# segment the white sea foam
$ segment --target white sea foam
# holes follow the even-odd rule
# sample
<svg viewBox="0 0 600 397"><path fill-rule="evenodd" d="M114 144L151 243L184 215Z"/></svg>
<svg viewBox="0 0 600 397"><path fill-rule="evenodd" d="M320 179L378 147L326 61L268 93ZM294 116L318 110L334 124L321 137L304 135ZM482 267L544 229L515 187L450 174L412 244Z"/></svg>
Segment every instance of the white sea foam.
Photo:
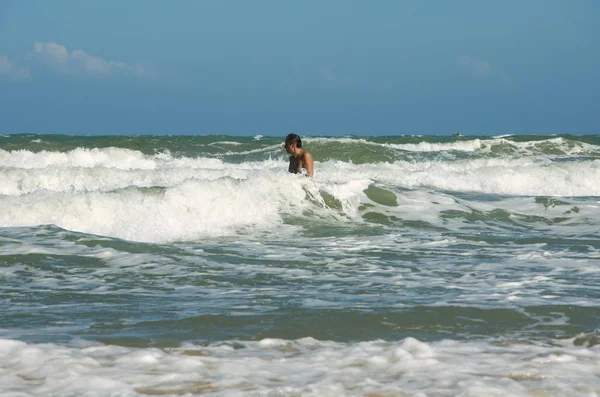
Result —
<svg viewBox="0 0 600 397"><path fill-rule="evenodd" d="M337 217L335 210L328 210L321 194L329 194L339 202L344 216L360 221L359 207L370 202L364 191L372 182L386 187L397 196L397 206L389 208L382 206L379 211L400 217L440 224L439 214L444 210L459 209L470 212L469 208L463 209L451 198L441 193L431 194L428 189L522 196L600 196L600 168L593 162L537 162L530 159L485 159L437 163L433 162L413 163L404 162L358 165L342 162L317 163L318 173L315 179L302 178L286 173L283 159L230 165L219 160L201 162L195 159L168 159L155 169L157 159L143 159L142 164L153 163L149 169L141 168L126 169L109 167L53 166L42 168L8 168L1 173L0 194L0 225L13 227L54 224L66 229L141 241L171 241L191 240L206 236L218 236L235 234L248 230L273 230L281 225L285 214L297 214L308 208L320 212L322 217ZM531 206L523 213L531 215L543 209L542 216L563 216L567 208L546 209L530 200ZM598 208L587 206L570 215L573 219L598 216ZM513 207L507 202L496 207L518 212L520 204ZM413 192L398 192L397 187L417 189ZM142 190L150 187L159 187L158 190Z"/></svg>
<svg viewBox="0 0 600 397"><path fill-rule="evenodd" d="M561 137L547 139L535 141L526 141L522 142L506 139L509 135L485 139L455 140L448 142L425 142L400 144L375 142L362 138L306 138L306 143L322 143L333 142L349 144L376 146L411 152L444 152L448 151L465 152L490 153L494 147L507 147L512 149L508 153L523 155L534 155L539 154L545 147L552 147L554 152L557 154L571 155L584 153L598 153L600 149L598 146L582 142L574 142Z"/></svg>
<svg viewBox="0 0 600 397"><path fill-rule="evenodd" d="M302 189L303 183L293 183L292 178L297 179L294 175L267 174L263 176L250 176L244 181L226 177L215 180L187 180L156 194L148 193L135 189L127 189L112 193L58 194L46 191L40 191L24 196L10 196L0 197L0 206L4 209L0 214L0 226L26 226L53 224L67 229L141 241L152 241L193 240L203 236L215 236L232 234L241 231L245 228L254 227L271 229L281 223L280 213L289 212L293 206L300 209L309 204L305 201L306 192ZM307 180L300 182L311 183Z"/></svg>
<svg viewBox="0 0 600 397"><path fill-rule="evenodd" d="M592 161L572 162L551 162L545 159L526 159L482 159L447 162L424 162L412 163L401 161L391 164L368 164L357 166L358 172L381 182L413 188L423 187L451 191L475 192L489 194L544 196L600 196L600 170Z"/></svg>
<svg viewBox="0 0 600 397"><path fill-rule="evenodd" d="M472 152L486 147L489 152L489 146L492 140L482 140L478 139L465 141L459 140L443 143L437 143L421 142L417 144L397 144L376 142L361 138L356 138L345 137L341 138L305 138L306 144L319 143L330 143L332 142L348 144L365 145L383 147L414 152L428 152L451 151L459 151Z"/></svg>
<svg viewBox="0 0 600 397"><path fill-rule="evenodd" d="M28 344L13 340L0 340L0 378L4 395L17 396L46 396L75 395L79 396L200 395L207 393L214 396L246 395L250 391L255 395L339 396L388 395L419 396L522 396L543 395L549 397L588 397L600 393L598 377L599 348L574 347L569 340L553 346L529 344L494 344L486 342L459 342L450 340L432 343L426 343L410 338L397 342L372 341L349 344L320 341L310 338L297 340L266 339L258 342L236 342L244 349L233 349L230 344L204 346L186 345L178 348L162 349L151 348L139 349L86 343L70 347L48 344Z"/></svg>
<svg viewBox="0 0 600 397"><path fill-rule="evenodd" d="M262 153L266 153L275 152L281 149L281 145L277 144L273 145L272 145L260 148L245 151L237 152L230 152L222 154L222 155L226 156L231 155L244 155Z"/></svg>
<svg viewBox="0 0 600 397"><path fill-rule="evenodd" d="M308 208L325 218L339 216L337 210L330 210L322 196L327 193L340 203L342 216L359 222L362 203L372 203L364 192L370 184L379 185L396 195L398 204L392 208L379 206L378 211L405 219L412 219L440 225L442 211L455 209L470 212L470 208L461 208L453 198L446 199L443 191L498 195L521 196L577 197L600 196L600 160L556 161L544 156L481 158L446 161L432 161L356 164L340 161L316 162L316 178L309 179L287 174L285 157L237 164L214 158L175 157L165 151L151 156L133 150L116 148L80 149L64 152L0 151L0 225L13 227L54 224L66 229L142 241L178 241L203 237L237 234L247 230L273 230L282 225L285 214L297 214ZM569 218L598 217L598 207L581 207L579 215L571 214ZM530 215L537 212L532 206L525 212ZM410 194L397 189L417 189ZM519 208L500 207L516 213ZM431 197L430 191L436 191L435 198ZM257 150L272 150L270 146Z"/></svg>
<svg viewBox="0 0 600 397"><path fill-rule="evenodd" d="M236 178L245 178L250 171L254 173L269 170L285 169L285 159L233 164L214 158L176 158L167 153L145 155L137 151L115 148L98 149L77 149L67 152L53 152L7 151L0 149L0 167L5 167L0 176L0 194L9 195L27 194L37 190L68 191L88 191L107 190L130 186L171 186L191 177L205 179L229 176ZM418 187L497 194L551 196L600 196L600 162L596 160L574 162L570 161L553 161L546 157L508 158L477 159L450 161L433 161L356 164L334 161L317 163L318 179L325 183L348 182L358 179L367 179L411 188ZM274 150L275 145L236 154L248 154Z"/></svg>
<svg viewBox="0 0 600 397"><path fill-rule="evenodd" d="M510 153L522 155L534 155L539 154L548 146L552 147L555 153L561 153L565 155L571 155L585 153L593 153L599 150L597 146L581 142L573 142L561 137L554 138L535 141L529 141L521 142L509 140L504 137L495 137L491 139L458 140L451 142L437 143L421 142L417 144L383 144L397 149L415 152L433 152L452 151L469 152L490 153L494 147L503 146L511 148Z"/></svg>
<svg viewBox="0 0 600 397"><path fill-rule="evenodd" d="M49 151L33 152L26 150L7 151L0 148L0 166L5 167L12 167L28 169L35 168L43 168L51 166L76 167L101 167L125 169L155 169L162 163L159 156L148 156L138 151L119 148L96 148L90 149L79 148L66 152L55 152Z"/></svg>
<svg viewBox="0 0 600 397"><path fill-rule="evenodd" d="M52 229L50 237L42 230L23 230L23 236L12 233L17 239L0 239L0 256L69 257L96 258L102 266L86 267L74 263L68 266L69 278L57 277L64 271L47 267L16 264L0 274L3 283L20 283L21 293L34 295L42 290L51 290L56 293L76 291L80 294L115 294L115 288L124 288L123 295L138 293L168 301L187 297L192 301L203 295L205 305L188 305L181 314L189 317L202 314L205 307L223 303L223 296L218 292L212 297L204 283L185 283L184 288L176 281L191 277L201 279L254 279L259 274L274 282L262 291L284 300L291 298L306 309L339 306L376 310L380 308L401 307L418 295L422 306L465 306L514 309L555 304L594 308L600 305L600 297L583 281L595 277L600 261L600 250L590 242L583 255L567 246L586 246L586 238L564 237L565 249L550 248L545 241L519 243L518 237L511 236L508 242L502 243L507 231L499 228L497 238L493 228L467 241L448 233L448 227L460 236L463 225L466 232L473 229L473 223L462 223L461 217L445 224L435 212L435 205L423 206L423 210L406 208L407 219L431 219L440 230L430 229L425 235L422 231L398 230L381 235L310 238L275 226L277 244L238 235L231 243L220 241L214 245L210 239L200 239L209 252L205 252L194 242L177 244L177 251L167 255L110 248L110 240L90 236L93 246L87 245L85 236L75 240L69 232ZM251 312L276 309L276 303L255 303L258 286L247 289L237 289L228 302L236 307L228 315L244 314L240 308L253 301ZM30 304L24 308L14 302L4 310L12 313L27 309L30 314L45 312L45 305ZM165 241L156 231L152 235L141 227L130 227L129 233L137 232L139 237L155 238L157 242ZM425 253L429 258L418 265L418 272L412 269L413 263L402 258L415 258ZM134 273L139 279L134 290L114 280L122 280L126 285ZM187 236L197 231L172 228L170 235ZM555 315L546 313L537 325L548 327L549 317L559 320ZM303 286L296 290L276 287L290 282L299 283ZM310 246L310 250L288 248L290 241ZM339 300L355 288L364 291L348 300ZM579 226L567 226L562 235L578 233ZM417 197L430 201L435 196L408 196L416 202ZM432 288L436 293L428 296L423 288ZM151 224L151 220L137 220L142 226ZM550 241L555 231L544 231ZM453 207L468 212L467 206ZM235 260L223 261L223 254ZM380 251L390 260L381 260ZM442 207L450 207L449 202L441 202ZM80 304L84 307L90 302L83 300ZM596 219L594 234L600 223ZM128 231L110 230L115 234ZM591 214L582 214L583 220ZM1 334L12 337L16 334Z"/></svg>
<svg viewBox="0 0 600 397"><path fill-rule="evenodd" d="M211 143L210 142L209 146L224 145L240 146L243 145L241 142L229 141L219 141Z"/></svg>
<svg viewBox="0 0 600 397"><path fill-rule="evenodd" d="M471 152L483 150L489 151L489 140L484 140L476 139L474 140L456 141L445 143L437 143L421 142L417 144L386 144L389 146L397 149L415 152L426 152L449 151L458 151Z"/></svg>

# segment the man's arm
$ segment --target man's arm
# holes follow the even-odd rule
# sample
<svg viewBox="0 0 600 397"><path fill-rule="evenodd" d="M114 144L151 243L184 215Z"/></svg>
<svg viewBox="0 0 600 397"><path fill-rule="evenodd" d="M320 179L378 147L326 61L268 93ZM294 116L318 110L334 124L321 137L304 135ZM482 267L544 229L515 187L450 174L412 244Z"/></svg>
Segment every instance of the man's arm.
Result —
<svg viewBox="0 0 600 397"><path fill-rule="evenodd" d="M307 176L312 177L314 172L314 166L312 156L309 152L304 152L303 157L303 165L307 172Z"/></svg>

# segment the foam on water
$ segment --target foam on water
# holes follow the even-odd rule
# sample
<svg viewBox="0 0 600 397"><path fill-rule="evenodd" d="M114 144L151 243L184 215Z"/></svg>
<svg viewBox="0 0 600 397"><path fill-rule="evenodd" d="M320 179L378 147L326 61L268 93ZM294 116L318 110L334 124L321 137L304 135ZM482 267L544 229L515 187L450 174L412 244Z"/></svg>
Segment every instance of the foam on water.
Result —
<svg viewBox="0 0 600 397"><path fill-rule="evenodd" d="M439 190L474 192L489 194L544 196L600 196L600 164L597 160L573 163L569 162L552 163L546 160L518 159L479 159L477 160L461 160L453 162L425 162L413 163L401 161L391 164L367 164L356 166L357 173L369 176L374 180L389 184L412 188L424 187Z"/></svg>
<svg viewBox="0 0 600 397"><path fill-rule="evenodd" d="M230 141L216 141L218 142L213 142L209 144L210 146L223 145L228 145L239 146L244 145L240 142Z"/></svg>
<svg viewBox="0 0 600 397"><path fill-rule="evenodd" d="M224 177L213 180L201 180L189 179L160 191L147 191L134 187L109 192L65 193L56 193L44 190L21 196L0 196L0 204L4 210L0 215L0 226L28 226L52 224L71 230L142 241L196 240L201 237L234 234L248 227L273 228L281 223L280 213L291 212L292 206L299 210L307 205L303 183L308 184L309 180L293 183L295 176L284 174L277 180L274 175L251 176L243 180ZM280 183L286 179L288 183Z"/></svg>
<svg viewBox="0 0 600 397"><path fill-rule="evenodd" d="M67 152L31 152L22 150L9 152L0 149L0 167L4 167L0 194L11 195L30 193L36 189L60 191L77 190L91 191L130 186L170 186L190 177L211 178L210 171L221 171L212 175L213 179L220 176L246 177L248 172L285 169L285 159L230 164L215 158L196 158L174 157L167 153L146 156L140 152L126 149L105 148L101 149L77 149ZM355 164L337 161L316 162L318 180L326 183L366 178L407 188L426 187L444 190L468 191L489 194L529 195L546 196L600 196L600 160L578 161L553 161L544 155L539 157L475 159L451 161L433 161ZM234 154L247 154L273 150L267 147Z"/></svg>
<svg viewBox="0 0 600 397"><path fill-rule="evenodd" d="M167 349L137 349L86 343L70 347L51 344L28 344L13 340L0 340L0 383L5 396L96 396L189 395L238 396L250 394L260 396L356 396L373 395L430 396L503 396L588 397L600 394L600 350L596 347L574 346L572 339L553 345L523 344L516 342L458 342L450 340L427 344L410 337L398 342L371 341L349 344L320 341L310 338L295 340L267 339L256 342L236 342L205 346L189 345Z"/></svg>
<svg viewBox="0 0 600 397"><path fill-rule="evenodd" d="M230 244L205 245L206 251L193 244L180 244L163 255L154 254L161 247L127 246L116 249L112 240L93 237L73 239L66 230L50 236L41 231L0 239L0 254L14 262L0 274L2 284L33 298L28 304L28 312L46 311L34 297L41 291L48 290L56 294L76 291L79 296L89 295L88 304L100 294L134 298L139 293L145 296L156 296L165 301L188 299L191 304L180 310L178 316L193 317L221 306L224 298L217 287L223 283L237 292L227 300L234 307L251 304L254 313L261 306L284 307L292 303L307 308L339 307L371 309L406 306L416 296L421 306L448 307L506 308L520 312L525 308L552 305L570 305L593 308L600 305L600 289L585 281L597 276L600 257L600 246L591 239L563 238L562 246L550 247L543 240L519 242L515 237L505 244L506 231L501 229L494 234L460 239L460 226L453 226L458 236L450 235L442 229L428 233L405 231L367 237L334 237L312 240L278 231L279 241L272 242L236 239ZM310 247L310 251L288 248L291 240ZM22 308L15 300L4 313L20 313ZM549 330L548 318L555 315L547 314L547 319L531 323ZM569 249L575 244L586 247L584 251ZM50 257L56 264L52 267L43 266ZM133 291L129 280L136 279ZM204 304L196 304L201 295ZM142 301L133 310L141 310ZM207 283L218 289L207 289ZM555 238L550 232L545 239ZM528 318L533 314L522 314Z"/></svg>
<svg viewBox="0 0 600 397"><path fill-rule="evenodd" d="M416 152L422 152L455 151L464 151L471 152L482 149L484 142L491 142L478 139L467 141L457 141L442 143L436 143L422 142L415 144L404 144L382 143L366 140L368 139L356 138L309 138L305 140L307 144L322 143L338 143L373 146L389 148L400 150Z"/></svg>
<svg viewBox="0 0 600 397"><path fill-rule="evenodd" d="M589 144L584 142L569 140L562 137L520 142L507 139L510 135L502 136L484 139L471 139L467 140L457 139L446 142L432 142L424 141L416 143L385 143L372 141L361 138L310 138L306 139L307 144L339 143L383 147L403 151L420 153L451 152L460 152L486 154L499 151L514 155L539 155L548 152L555 155L559 154L564 155L595 154L600 153L600 148L596 145Z"/></svg>
<svg viewBox="0 0 600 397"><path fill-rule="evenodd" d="M483 141L479 139L464 141L457 141L446 143L437 143L421 142L417 144L389 144L390 147L401 150L416 152L427 152L450 151L460 151L471 152L483 150L489 151L489 141Z"/></svg>
<svg viewBox="0 0 600 397"><path fill-rule="evenodd" d="M356 164L339 161L317 162L318 175L310 180L285 173L286 162L282 159L231 164L219 159L174 157L168 153L149 155L126 149L109 148L105 149L77 149L66 153L44 152L0 152L4 168L0 174L0 226L10 227L54 224L66 229L141 241L159 242L192 240L208 236L225 236L257 230L273 230L283 224L285 216L309 210L321 218L362 220L360 210L366 203L380 213L441 225L446 222L441 215L443 211L456 210L471 212L478 204L464 206L442 192L471 192L490 195L573 197L600 196L600 160L555 162L547 158L494 158L439 162L435 161ZM553 210L537 205L530 206L524 215L562 216L573 207L568 218L596 218L599 206L580 204ZM370 199L367 189L375 185L387 190L388 199L382 204ZM498 208L516 213L518 208L497 201L485 211L492 212ZM336 203L332 209L325 195Z"/></svg>
<svg viewBox="0 0 600 397"><path fill-rule="evenodd" d="M289 174L280 139L269 137L162 137L149 139L48 137L38 144L33 136L3 138L0 162L0 297L5 303L0 328L0 396L264 395L327 396L597 396L600 392L600 336L598 329L600 242L600 164L597 138L511 136L473 139L430 138L306 138L306 143L317 161L314 179Z"/></svg>
<svg viewBox="0 0 600 397"><path fill-rule="evenodd" d="M26 150L7 151L0 148L0 166L28 169L33 168L43 168L51 166L76 167L101 167L125 169L156 169L159 162L159 156L147 156L138 151L119 148L95 148L91 149L81 148L66 152L51 152L47 151L37 152L33 152Z"/></svg>

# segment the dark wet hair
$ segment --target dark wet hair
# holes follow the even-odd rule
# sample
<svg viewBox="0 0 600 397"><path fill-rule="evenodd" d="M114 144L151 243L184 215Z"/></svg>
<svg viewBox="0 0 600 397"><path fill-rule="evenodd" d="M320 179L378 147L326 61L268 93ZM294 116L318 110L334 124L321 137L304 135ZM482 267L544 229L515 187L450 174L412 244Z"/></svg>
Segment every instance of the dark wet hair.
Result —
<svg viewBox="0 0 600 397"><path fill-rule="evenodd" d="M291 133L293 134L288 134L285 140L285 145L288 146L293 143L295 143L297 148L302 148L302 141L299 135L295 134Z"/></svg>

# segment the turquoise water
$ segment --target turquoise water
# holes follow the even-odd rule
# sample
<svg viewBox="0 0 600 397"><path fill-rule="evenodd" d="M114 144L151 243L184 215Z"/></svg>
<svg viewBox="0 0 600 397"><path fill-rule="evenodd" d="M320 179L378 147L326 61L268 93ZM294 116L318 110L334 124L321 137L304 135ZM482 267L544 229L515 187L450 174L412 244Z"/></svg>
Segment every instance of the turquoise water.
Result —
<svg viewBox="0 0 600 397"><path fill-rule="evenodd" d="M0 300L0 392L12 396L150 395L379 396L592 396L600 394L600 136L400 137L305 137L304 145L315 157L315 178L289 174L281 137L184 136L131 136L77 137L57 135L0 135Z"/></svg>

